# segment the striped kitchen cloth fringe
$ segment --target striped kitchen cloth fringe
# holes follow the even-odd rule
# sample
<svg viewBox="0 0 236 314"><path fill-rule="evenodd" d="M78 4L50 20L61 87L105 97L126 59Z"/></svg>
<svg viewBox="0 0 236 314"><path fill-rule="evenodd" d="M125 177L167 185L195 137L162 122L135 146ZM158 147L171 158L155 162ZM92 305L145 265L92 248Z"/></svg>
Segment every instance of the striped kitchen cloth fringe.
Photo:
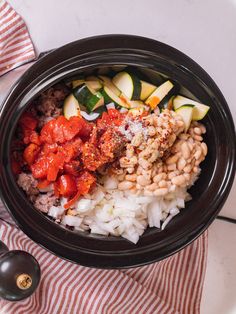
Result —
<svg viewBox="0 0 236 314"><path fill-rule="evenodd" d="M0 240L4 242L10 250L19 249L29 252L38 260L42 273L41 281L35 293L29 298L20 302L9 302L0 299L0 314L108 314L200 314L200 305L207 260L207 232L201 236L190 245L176 254L162 261L141 267L122 270L102 270L89 268L77 265L61 259L50 253L32 241L16 227L3 206L0 205L0 228Z"/></svg>
<svg viewBox="0 0 236 314"><path fill-rule="evenodd" d="M26 26L23 20L19 14L4 0L0 0L0 76L17 67L23 64L35 59L35 53L34 48L32 43Z"/></svg>

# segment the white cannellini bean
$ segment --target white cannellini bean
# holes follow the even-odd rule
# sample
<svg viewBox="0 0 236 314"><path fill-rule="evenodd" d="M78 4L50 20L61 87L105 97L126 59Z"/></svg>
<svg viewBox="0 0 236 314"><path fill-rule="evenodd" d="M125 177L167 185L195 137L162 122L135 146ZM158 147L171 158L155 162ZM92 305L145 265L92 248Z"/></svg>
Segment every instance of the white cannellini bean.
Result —
<svg viewBox="0 0 236 314"><path fill-rule="evenodd" d="M185 183L185 177L182 175L178 175L180 176L173 177L171 180L173 184L179 186Z"/></svg>
<svg viewBox="0 0 236 314"><path fill-rule="evenodd" d="M137 183L143 186L149 185L150 183L150 179L146 178L144 177L146 176L141 175L137 177Z"/></svg>
<svg viewBox="0 0 236 314"><path fill-rule="evenodd" d="M176 154L172 156L170 156L170 157L166 159L166 164L168 165L176 163L179 158L179 156L180 155Z"/></svg>
<svg viewBox="0 0 236 314"><path fill-rule="evenodd" d="M120 190L124 190L131 189L134 185L132 182L128 181L124 181L118 184L118 189Z"/></svg>
<svg viewBox="0 0 236 314"><path fill-rule="evenodd" d="M187 160L190 156L190 150L187 143L185 141L181 146L182 156L183 154L184 159L185 159Z"/></svg>
<svg viewBox="0 0 236 314"><path fill-rule="evenodd" d="M167 194L168 192L168 188L160 188L156 190L155 190L153 194L156 196L163 196Z"/></svg>
<svg viewBox="0 0 236 314"><path fill-rule="evenodd" d="M201 135L202 133L201 128L197 127L194 128L194 133L198 135Z"/></svg>
<svg viewBox="0 0 236 314"><path fill-rule="evenodd" d="M178 160L177 167L179 171L182 171L183 169L186 165L186 160L182 157Z"/></svg>
<svg viewBox="0 0 236 314"><path fill-rule="evenodd" d="M158 185L159 185L160 188L166 188L167 186L167 181L165 180L161 180Z"/></svg>

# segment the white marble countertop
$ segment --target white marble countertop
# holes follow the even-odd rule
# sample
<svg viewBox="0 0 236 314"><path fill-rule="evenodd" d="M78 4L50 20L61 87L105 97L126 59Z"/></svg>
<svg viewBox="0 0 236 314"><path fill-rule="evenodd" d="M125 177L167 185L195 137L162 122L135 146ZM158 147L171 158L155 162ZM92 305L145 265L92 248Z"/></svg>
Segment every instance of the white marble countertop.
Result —
<svg viewBox="0 0 236 314"><path fill-rule="evenodd" d="M228 103L236 124L236 95L235 91L236 49L236 0L181 0L177 1L169 0L130 1L124 0L115 1L107 0L66 0L62 1L52 0L33 1L29 0L9 0L13 7L20 13L27 23L33 41L38 52L45 51L84 37L103 34L119 33L141 35L162 41L177 48L188 55L201 65L213 78L223 93ZM236 313L236 300L235 296L236 286L236 225L216 220L209 228L209 244L208 263L201 308L201 314L231 314ZM223 215L236 218L236 181L221 213ZM2 77L1 82L1 88L8 83ZM15 74L9 74L14 81Z"/></svg>

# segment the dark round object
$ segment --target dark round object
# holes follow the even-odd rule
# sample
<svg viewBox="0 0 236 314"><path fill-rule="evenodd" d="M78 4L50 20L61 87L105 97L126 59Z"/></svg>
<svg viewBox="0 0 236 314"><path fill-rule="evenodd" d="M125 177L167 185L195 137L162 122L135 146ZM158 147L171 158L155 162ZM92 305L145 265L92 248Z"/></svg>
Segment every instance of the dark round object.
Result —
<svg viewBox="0 0 236 314"><path fill-rule="evenodd" d="M10 251L1 256L0 257L0 298L2 298L11 301L18 301L26 298L33 294L37 287L39 283L40 279L40 269L38 263L33 256L26 252L22 251L14 250L15 251Z"/></svg>
<svg viewBox="0 0 236 314"><path fill-rule="evenodd" d="M0 157L0 187L2 199L20 227L29 237L57 255L83 265L101 268L120 268L144 265L170 256L190 243L200 235L213 221L222 207L229 193L235 175L235 130L231 114L227 104L221 92L209 75L194 61L179 51L163 43L142 37L125 35L107 35L88 38L74 42L55 50L36 62L19 80L12 88L3 104L0 119L0 136L1 140ZM212 107L204 122L208 131L205 137L209 150L207 157L201 167L202 171L199 179L190 191L193 198L181 212L178 216L173 219L164 231L149 227L136 246L122 238L96 236L80 232L73 232L58 225L32 207L16 184L10 168L10 145L17 121L31 100L41 92L53 84L63 79L88 70L92 72L103 66L109 65L129 65L134 67L138 70L143 69L147 72L156 71L171 78L183 86L204 103L208 104Z"/></svg>

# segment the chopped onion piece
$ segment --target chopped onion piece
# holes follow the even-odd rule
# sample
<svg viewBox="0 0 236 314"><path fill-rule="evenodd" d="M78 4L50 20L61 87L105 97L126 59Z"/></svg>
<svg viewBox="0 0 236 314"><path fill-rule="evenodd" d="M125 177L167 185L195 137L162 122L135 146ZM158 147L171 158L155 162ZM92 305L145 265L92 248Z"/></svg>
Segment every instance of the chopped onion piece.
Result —
<svg viewBox="0 0 236 314"><path fill-rule="evenodd" d="M121 113L125 113L129 111L127 110L129 109L122 107L120 110Z"/></svg>
<svg viewBox="0 0 236 314"><path fill-rule="evenodd" d="M80 226L82 222L82 218L76 216L66 215L65 215L62 220L61 222L64 226L65 225L71 226L78 227Z"/></svg>
<svg viewBox="0 0 236 314"><path fill-rule="evenodd" d="M113 102L108 104L106 106L107 109L115 109L115 104Z"/></svg>
<svg viewBox="0 0 236 314"><path fill-rule="evenodd" d="M82 117L89 121L91 121L96 120L99 116L101 114L94 112L90 114L89 114L84 111L79 112L81 113Z"/></svg>

